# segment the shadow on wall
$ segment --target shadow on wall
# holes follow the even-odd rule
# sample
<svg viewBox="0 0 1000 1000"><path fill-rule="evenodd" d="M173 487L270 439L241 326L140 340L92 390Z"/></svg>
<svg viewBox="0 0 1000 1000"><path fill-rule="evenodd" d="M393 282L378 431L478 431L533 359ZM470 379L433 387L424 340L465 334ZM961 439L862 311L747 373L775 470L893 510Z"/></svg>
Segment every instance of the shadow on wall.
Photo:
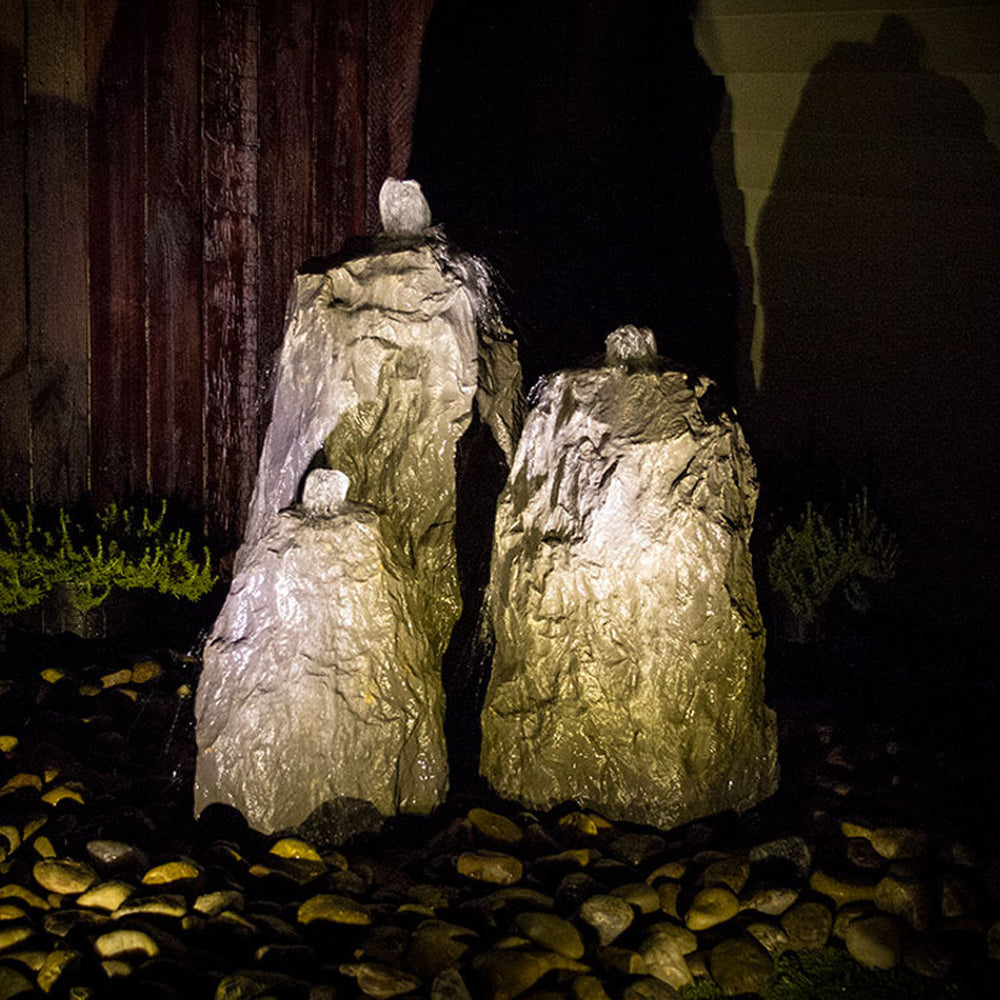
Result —
<svg viewBox="0 0 1000 1000"><path fill-rule="evenodd" d="M635 0L556 0L542 4L437 0L425 35L410 174L422 183L435 217L457 243L490 259L506 281L528 386L542 373L577 364L603 350L605 335L625 321L654 328L662 353L680 363L702 368L731 388L735 382L736 283L722 228L710 153L725 90L696 51L686 5Z"/></svg>
<svg viewBox="0 0 1000 1000"><path fill-rule="evenodd" d="M793 459L806 447L847 468L863 460L879 476L883 509L899 530L906 560L899 594L905 616L973 629L994 629L1000 523L997 501L1000 385L1000 154L984 135L984 113L962 84L922 67L922 38L902 16L887 15L873 43L837 43L814 68L786 138L771 197L764 207L758 232L760 283L766 325L761 390L753 433L767 470L792 476Z"/></svg>

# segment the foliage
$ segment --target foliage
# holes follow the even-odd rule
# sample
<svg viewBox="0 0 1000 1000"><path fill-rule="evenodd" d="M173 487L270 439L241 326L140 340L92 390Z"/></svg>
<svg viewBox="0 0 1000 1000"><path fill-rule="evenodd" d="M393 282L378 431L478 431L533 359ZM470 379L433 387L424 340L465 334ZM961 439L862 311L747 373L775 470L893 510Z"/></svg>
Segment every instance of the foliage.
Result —
<svg viewBox="0 0 1000 1000"><path fill-rule="evenodd" d="M83 613L103 602L113 589L144 589L194 601L205 595L215 583L207 547L200 560L191 554L191 533L181 528L166 530L167 502L162 501L157 512L147 505L109 505L95 515L92 523L71 518L64 509L56 512L48 529L33 507L27 507L23 518L15 518L6 510L0 510L0 614L13 614L39 603L55 586L67 585L72 605Z"/></svg>
<svg viewBox="0 0 1000 1000"><path fill-rule="evenodd" d="M828 947L821 949L784 953L777 962L774 976L762 995L763 1000L857 1000L954 1000L966 996L987 996L992 994L978 991L979 983L935 982L902 968L885 971L870 970L859 964L844 949ZM679 989L680 1000L721 1000L725 995L715 982L708 978ZM993 984L983 981L982 985L987 988Z"/></svg>
<svg viewBox="0 0 1000 1000"><path fill-rule="evenodd" d="M846 996L858 1000L944 1000L959 996L957 985L934 982L902 968L885 971L870 970L859 964L846 952L837 948L828 947L818 950L785 953L778 962L775 976L766 995L768 1000L841 1000Z"/></svg>
<svg viewBox="0 0 1000 1000"><path fill-rule="evenodd" d="M867 491L863 490L834 527L810 502L797 523L791 524L774 540L767 562L769 584L789 611L798 636L803 637L835 596L841 596L855 612L864 613L869 607L868 586L872 583L886 582L894 577L898 560L898 546L895 536L869 508Z"/></svg>

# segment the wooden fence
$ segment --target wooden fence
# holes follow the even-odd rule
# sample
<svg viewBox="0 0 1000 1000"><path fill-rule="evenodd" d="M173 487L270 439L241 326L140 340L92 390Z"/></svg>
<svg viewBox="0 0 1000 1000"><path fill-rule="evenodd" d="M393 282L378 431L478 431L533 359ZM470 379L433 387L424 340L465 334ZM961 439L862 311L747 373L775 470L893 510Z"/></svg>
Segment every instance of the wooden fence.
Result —
<svg viewBox="0 0 1000 1000"><path fill-rule="evenodd" d="M374 229L380 181L406 171L422 35L432 0L0 0L0 494L5 499L62 504L89 493L100 502L135 490L186 497L205 511L214 527L237 533L244 516L266 418L266 386L281 334L288 285L298 265L311 256L333 252L345 239Z"/></svg>

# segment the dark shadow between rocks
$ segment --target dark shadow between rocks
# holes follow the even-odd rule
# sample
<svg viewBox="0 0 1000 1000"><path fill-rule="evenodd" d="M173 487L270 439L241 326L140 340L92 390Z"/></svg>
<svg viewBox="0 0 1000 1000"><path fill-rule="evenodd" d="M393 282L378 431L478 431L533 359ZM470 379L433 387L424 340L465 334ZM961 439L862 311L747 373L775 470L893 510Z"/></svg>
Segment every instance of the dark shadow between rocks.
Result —
<svg viewBox="0 0 1000 1000"><path fill-rule="evenodd" d="M461 0L438 0L430 19L422 52L421 77L409 174L421 182L435 216L458 244L492 262L509 287L527 387L544 373L579 364L588 355L602 351L606 335L624 322L652 327L665 356L706 371L729 390L735 382L736 281L723 233L712 165L712 145L725 89L696 52L686 4L609 0L591 3L514 4L501 0L471 4Z"/></svg>

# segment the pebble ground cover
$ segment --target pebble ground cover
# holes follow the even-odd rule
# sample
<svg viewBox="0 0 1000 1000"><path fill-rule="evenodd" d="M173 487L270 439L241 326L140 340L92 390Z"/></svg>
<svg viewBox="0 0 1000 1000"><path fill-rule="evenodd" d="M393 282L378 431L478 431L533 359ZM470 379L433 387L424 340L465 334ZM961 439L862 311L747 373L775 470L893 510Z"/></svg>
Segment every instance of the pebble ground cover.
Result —
<svg viewBox="0 0 1000 1000"><path fill-rule="evenodd" d="M569 802L547 813L529 813L481 788L462 789L432 817L395 819L379 834L335 844L320 824L266 838L219 805L192 819L193 695L200 674L198 657L163 648L11 636L0 669L0 997L332 1000L362 997L447 1000L660 1000L737 996L782 1000L841 998L993 998L1000 995L1000 849L996 838L994 761L963 747L924 746L883 712L852 716L825 699L778 700L783 778L778 795L745 815L717 815L669 832L615 823Z"/></svg>

